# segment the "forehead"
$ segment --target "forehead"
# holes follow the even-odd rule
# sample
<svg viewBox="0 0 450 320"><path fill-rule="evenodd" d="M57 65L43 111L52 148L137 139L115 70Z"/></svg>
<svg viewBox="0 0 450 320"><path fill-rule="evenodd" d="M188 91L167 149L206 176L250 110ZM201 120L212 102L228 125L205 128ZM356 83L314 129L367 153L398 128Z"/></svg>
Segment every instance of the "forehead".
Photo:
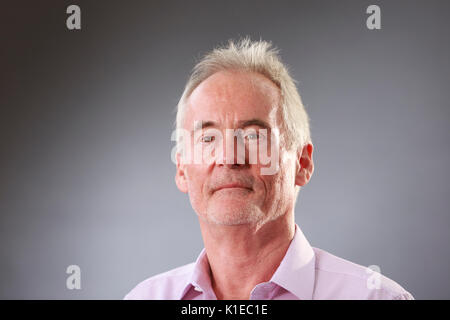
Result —
<svg viewBox="0 0 450 320"><path fill-rule="evenodd" d="M192 128L194 120L215 121L220 123L227 122L237 122L243 120L258 118L265 121L275 128L280 120L280 95L278 87L271 81L261 74L252 72L226 71L221 71L212 75L200 84L192 93L187 102L185 113L185 128Z"/></svg>

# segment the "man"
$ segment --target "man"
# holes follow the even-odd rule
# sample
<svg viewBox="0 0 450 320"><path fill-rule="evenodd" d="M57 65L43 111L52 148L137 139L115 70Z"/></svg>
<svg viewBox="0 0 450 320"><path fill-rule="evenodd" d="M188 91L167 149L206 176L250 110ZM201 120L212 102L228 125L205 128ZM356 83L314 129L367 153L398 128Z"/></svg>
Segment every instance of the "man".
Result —
<svg viewBox="0 0 450 320"><path fill-rule="evenodd" d="M188 193L191 204L198 216L205 247L195 262L152 277L137 285L124 299L413 299L412 295L395 282L367 268L337 257L320 249L311 247L294 219L294 209L299 189L308 183L314 171L312 142L310 138L308 117L293 81L274 48L267 42L244 39L236 43L232 42L209 53L196 65L178 105L177 121L176 184L182 192Z"/></svg>

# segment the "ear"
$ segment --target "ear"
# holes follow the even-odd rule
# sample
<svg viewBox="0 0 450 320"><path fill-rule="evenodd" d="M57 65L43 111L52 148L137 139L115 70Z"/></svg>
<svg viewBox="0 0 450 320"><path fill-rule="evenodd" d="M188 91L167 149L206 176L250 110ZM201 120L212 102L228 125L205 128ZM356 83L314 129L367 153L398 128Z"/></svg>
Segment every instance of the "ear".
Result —
<svg viewBox="0 0 450 320"><path fill-rule="evenodd" d="M185 169L185 167L183 163L182 164L181 154L177 152L176 157L176 172L175 181L178 188L181 192L187 193L189 191L188 190Z"/></svg>
<svg viewBox="0 0 450 320"><path fill-rule="evenodd" d="M314 169L313 156L312 158L313 151L313 147L312 143L307 143L302 149L297 152L297 160L296 175L295 184L299 186L303 186L308 183L313 173Z"/></svg>

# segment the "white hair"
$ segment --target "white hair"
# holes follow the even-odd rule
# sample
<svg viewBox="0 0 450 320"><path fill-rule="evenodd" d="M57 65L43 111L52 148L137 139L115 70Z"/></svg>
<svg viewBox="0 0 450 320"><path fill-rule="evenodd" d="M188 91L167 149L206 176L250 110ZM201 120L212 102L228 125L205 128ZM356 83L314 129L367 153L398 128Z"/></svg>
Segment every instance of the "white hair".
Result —
<svg viewBox="0 0 450 320"><path fill-rule="evenodd" d="M285 141L287 149L296 148L297 150L310 141L309 118L304 107L296 86L285 65L281 62L278 49L272 46L271 42L261 41L252 41L248 38L244 38L236 42L230 40L226 46L222 46L215 49L206 54L195 66L189 78L177 107L176 128L178 129L182 128L186 104L187 100L198 85L216 72L231 70L253 72L259 73L263 75L273 82L280 89L282 113L283 120Z"/></svg>

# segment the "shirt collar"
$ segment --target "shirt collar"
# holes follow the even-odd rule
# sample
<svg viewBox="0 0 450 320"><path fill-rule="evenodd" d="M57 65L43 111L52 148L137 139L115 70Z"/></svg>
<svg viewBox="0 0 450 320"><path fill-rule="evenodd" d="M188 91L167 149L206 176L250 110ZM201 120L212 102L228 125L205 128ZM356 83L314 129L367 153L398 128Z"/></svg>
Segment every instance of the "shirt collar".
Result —
<svg viewBox="0 0 450 320"><path fill-rule="evenodd" d="M198 257L195 263L191 273L186 282L183 288L180 298L181 299L187 294L189 290L193 287L200 289L204 292L211 288L212 288L211 283L211 272L205 249L203 248Z"/></svg>
<svg viewBox="0 0 450 320"><path fill-rule="evenodd" d="M297 224L296 223L294 236L285 255L270 281L276 284L295 295L298 298L302 300L308 300L312 299L315 280L315 257L313 249ZM180 299L182 299L192 287L196 287L200 289L204 292L212 289L211 284L211 272L205 249L203 249L199 255L195 263L190 276L183 287ZM215 296L213 292L208 294Z"/></svg>
<svg viewBox="0 0 450 320"><path fill-rule="evenodd" d="M270 281L275 283L293 294L302 300L308 300L312 299L315 281L315 254L310 244L297 224L296 225L295 234L285 255L279 266L272 277Z"/></svg>

